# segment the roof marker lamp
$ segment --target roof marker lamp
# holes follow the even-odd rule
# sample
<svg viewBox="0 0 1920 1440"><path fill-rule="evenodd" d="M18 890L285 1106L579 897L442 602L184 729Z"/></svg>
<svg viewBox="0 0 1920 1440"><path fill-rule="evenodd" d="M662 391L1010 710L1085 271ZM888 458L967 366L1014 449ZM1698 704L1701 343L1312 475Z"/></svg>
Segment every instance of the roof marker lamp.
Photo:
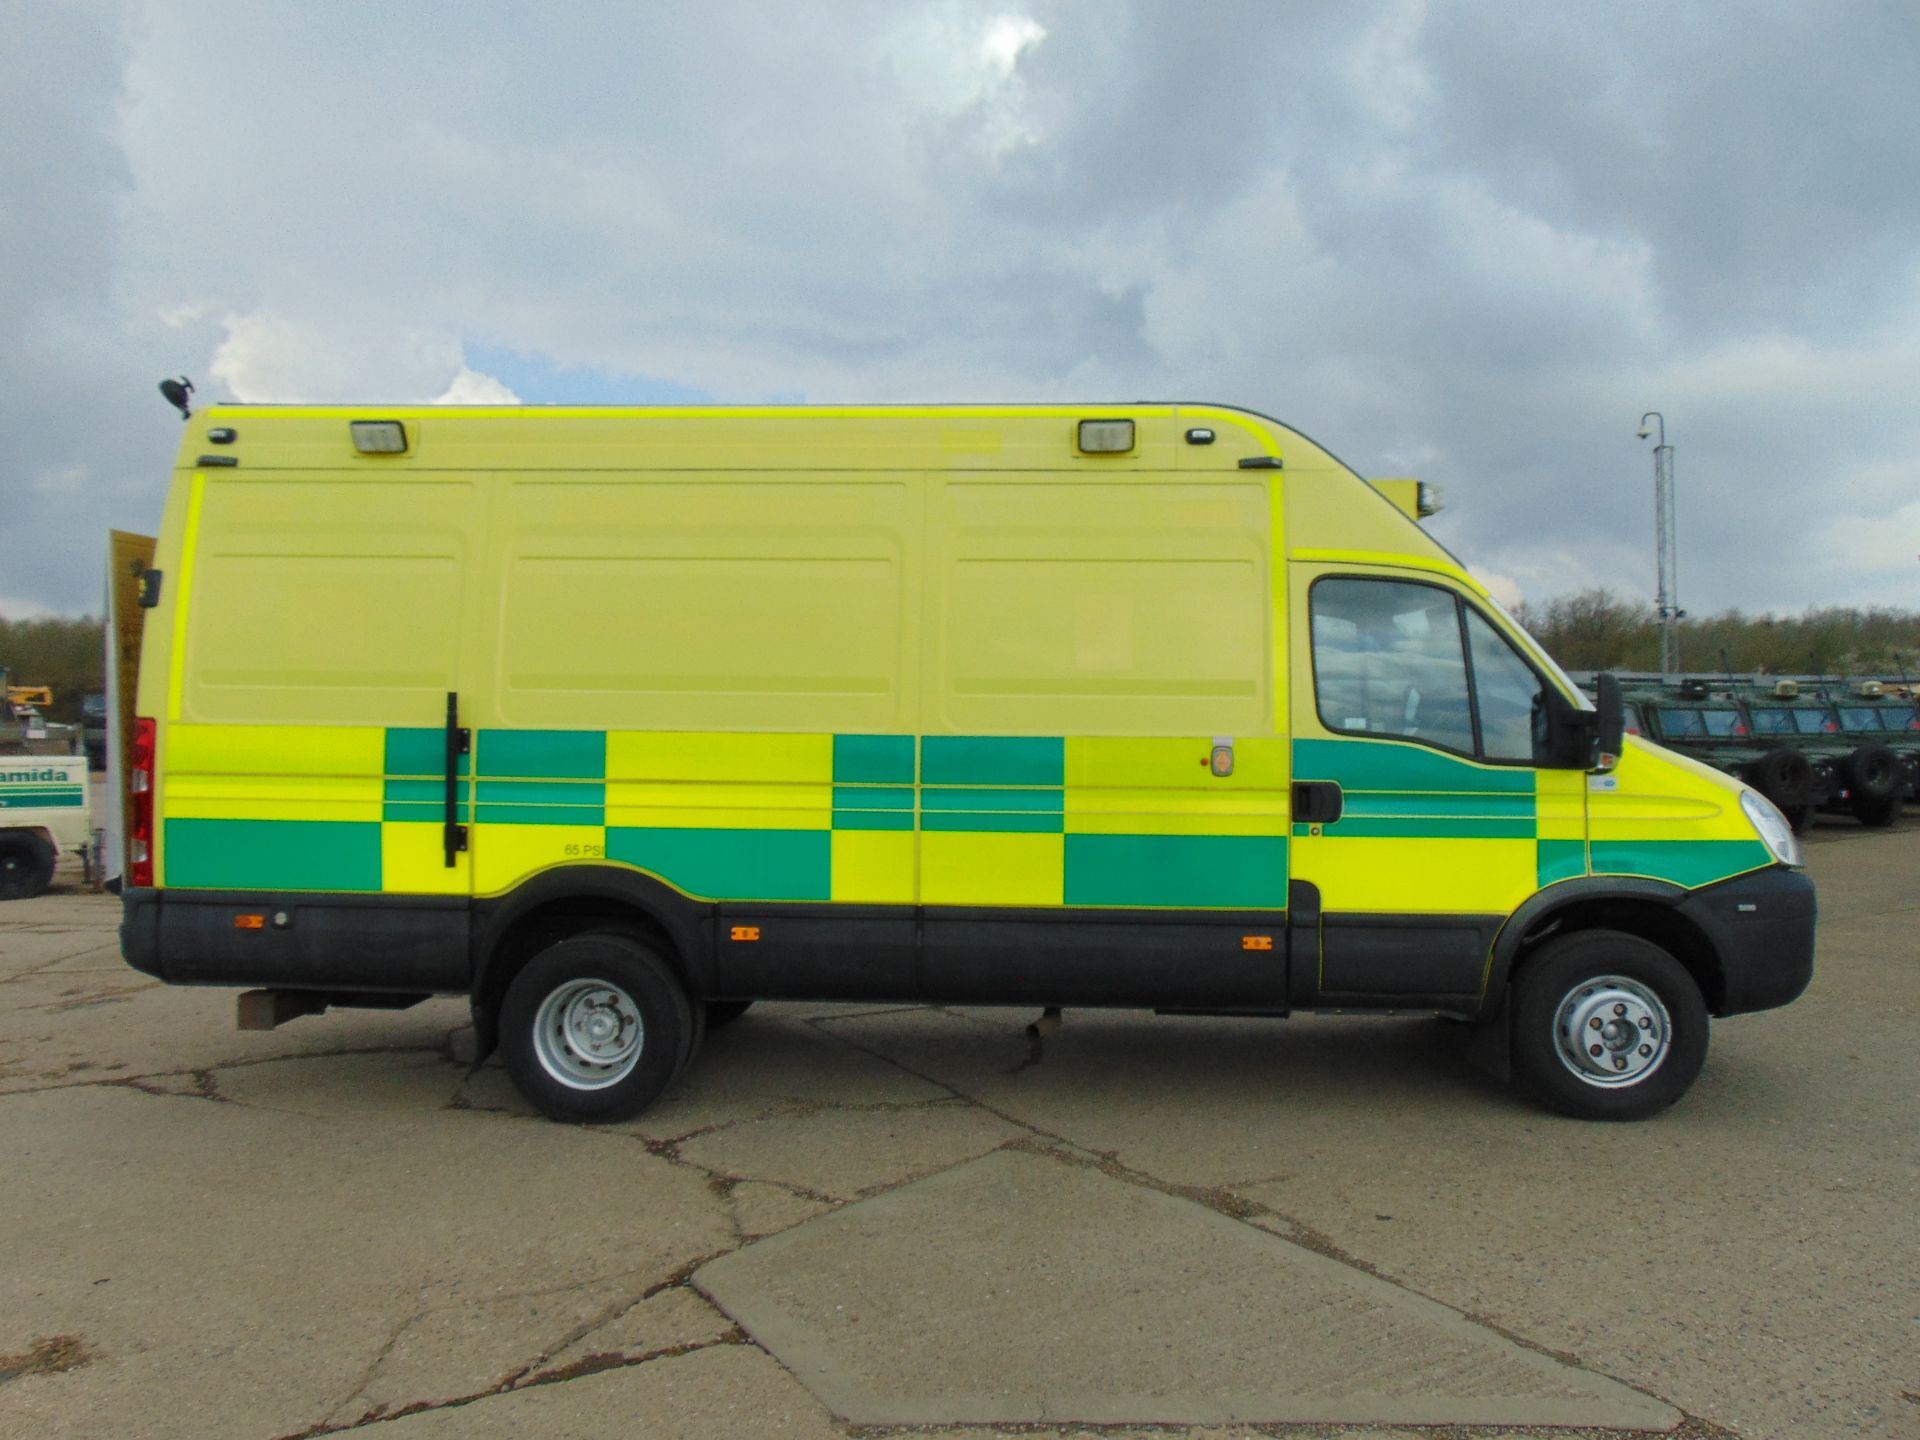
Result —
<svg viewBox="0 0 1920 1440"><path fill-rule="evenodd" d="M357 452L370 455L393 455L407 453L408 439L404 424L398 421L383 420L379 421L350 421L351 436Z"/></svg>
<svg viewBox="0 0 1920 1440"><path fill-rule="evenodd" d="M1084 454L1124 454L1133 451L1135 440L1135 422L1130 419L1091 419L1078 422L1078 450Z"/></svg>

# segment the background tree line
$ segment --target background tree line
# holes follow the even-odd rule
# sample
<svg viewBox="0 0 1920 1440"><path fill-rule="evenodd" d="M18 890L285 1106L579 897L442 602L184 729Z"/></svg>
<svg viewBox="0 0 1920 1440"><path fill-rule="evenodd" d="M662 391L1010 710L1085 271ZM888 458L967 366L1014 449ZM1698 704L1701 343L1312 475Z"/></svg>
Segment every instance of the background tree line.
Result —
<svg viewBox="0 0 1920 1440"><path fill-rule="evenodd" d="M104 690L104 625L96 617L58 617L12 621L0 616L0 668L7 669L9 685L46 685L54 689L54 706L46 712L48 719L78 722L84 694Z"/></svg>
<svg viewBox="0 0 1920 1440"><path fill-rule="evenodd" d="M1823 607L1795 616L1749 616L1735 611L1681 619L1678 636L1679 663L1682 670L1711 672L1726 668L1739 673L1920 675L1920 613L1888 608ZM1651 605L1597 589L1519 607L1521 621L1565 669L1658 671L1660 662L1659 624Z"/></svg>
<svg viewBox="0 0 1920 1440"><path fill-rule="evenodd" d="M1825 607L1794 616L1749 616L1736 612L1682 619L1679 644L1682 669L1715 672L1725 664L1737 672L1920 675L1920 613L1886 608ZM1658 670L1660 632L1651 605L1596 589L1518 607L1518 617L1563 667L1572 670ZM49 719L77 720L83 694L104 689L102 621L92 617L9 620L0 616L0 666L10 669L12 683L53 686L56 698Z"/></svg>

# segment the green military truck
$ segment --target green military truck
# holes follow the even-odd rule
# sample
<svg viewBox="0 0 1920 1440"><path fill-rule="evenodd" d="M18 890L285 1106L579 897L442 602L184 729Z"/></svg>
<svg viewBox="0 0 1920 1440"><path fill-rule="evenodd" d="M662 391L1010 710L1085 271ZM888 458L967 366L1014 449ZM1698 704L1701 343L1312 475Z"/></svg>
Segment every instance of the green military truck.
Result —
<svg viewBox="0 0 1920 1440"><path fill-rule="evenodd" d="M1829 693L1838 718L1839 734L1856 744L1879 744L1893 753L1898 765L1898 788L1903 804L1920 800L1920 715L1911 699L1891 693L1882 681L1868 679Z"/></svg>
<svg viewBox="0 0 1920 1440"><path fill-rule="evenodd" d="M1751 681L1739 688L1755 737L1795 748L1807 758L1814 772L1814 805L1819 810L1853 814L1864 826L1889 826L1899 813L1906 788L1900 757L1874 733L1848 732L1826 682L1786 678L1769 681Z"/></svg>

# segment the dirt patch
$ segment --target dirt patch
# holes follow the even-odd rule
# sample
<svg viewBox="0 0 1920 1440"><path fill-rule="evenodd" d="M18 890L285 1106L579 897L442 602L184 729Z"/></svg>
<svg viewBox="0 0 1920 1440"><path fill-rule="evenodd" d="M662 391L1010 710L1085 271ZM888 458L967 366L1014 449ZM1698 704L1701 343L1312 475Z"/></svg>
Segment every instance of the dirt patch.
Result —
<svg viewBox="0 0 1920 1440"><path fill-rule="evenodd" d="M28 1351L17 1354L0 1356L0 1384L28 1375L64 1373L88 1363L92 1358L80 1337L73 1335L60 1335L36 1340Z"/></svg>

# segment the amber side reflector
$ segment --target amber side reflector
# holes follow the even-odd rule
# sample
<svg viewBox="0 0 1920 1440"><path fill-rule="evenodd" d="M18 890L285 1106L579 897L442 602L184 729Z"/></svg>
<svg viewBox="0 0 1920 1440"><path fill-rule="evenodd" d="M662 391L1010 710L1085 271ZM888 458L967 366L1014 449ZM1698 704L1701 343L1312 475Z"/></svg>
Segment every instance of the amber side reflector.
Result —
<svg viewBox="0 0 1920 1440"><path fill-rule="evenodd" d="M234 928L242 930L261 930L265 928L266 918L265 914L240 914L235 916L234 923Z"/></svg>
<svg viewBox="0 0 1920 1440"><path fill-rule="evenodd" d="M731 926L730 938L736 942L760 941L761 937L760 927L755 926Z"/></svg>
<svg viewBox="0 0 1920 1440"><path fill-rule="evenodd" d="M1247 935L1242 937L1242 948L1246 951L1271 951L1274 947L1273 937L1269 935Z"/></svg>

